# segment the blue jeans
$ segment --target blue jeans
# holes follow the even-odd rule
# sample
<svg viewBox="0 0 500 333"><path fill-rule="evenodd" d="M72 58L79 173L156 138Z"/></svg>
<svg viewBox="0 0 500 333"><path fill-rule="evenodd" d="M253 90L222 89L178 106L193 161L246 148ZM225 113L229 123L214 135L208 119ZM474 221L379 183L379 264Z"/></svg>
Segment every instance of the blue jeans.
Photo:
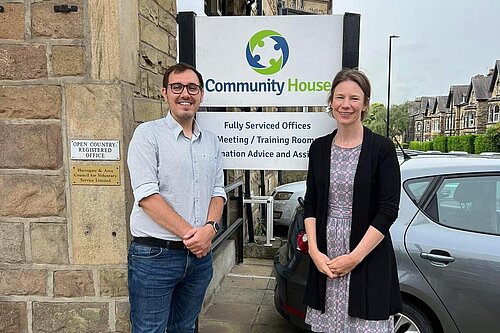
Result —
<svg viewBox="0 0 500 333"><path fill-rule="evenodd" d="M175 250L138 244L132 241L128 255L128 284L132 333L190 333L194 332L196 319L201 309L205 293L213 274L212 259L212 252L200 259L187 250Z"/></svg>

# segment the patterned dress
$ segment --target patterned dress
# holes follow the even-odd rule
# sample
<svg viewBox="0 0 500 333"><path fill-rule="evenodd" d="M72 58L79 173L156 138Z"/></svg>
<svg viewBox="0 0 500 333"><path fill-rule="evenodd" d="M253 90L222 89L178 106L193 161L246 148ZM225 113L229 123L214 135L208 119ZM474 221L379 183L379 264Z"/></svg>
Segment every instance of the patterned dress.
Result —
<svg viewBox="0 0 500 333"><path fill-rule="evenodd" d="M327 254L330 259L350 252L349 244L352 216L353 185L355 173L362 145L352 148L342 148L332 143L329 194L327 220ZM374 321L348 316L348 309L350 274L338 278L332 279L327 278L326 288L325 313L308 307L305 321L311 326L313 332L342 333L387 333L394 332L393 315L388 320Z"/></svg>

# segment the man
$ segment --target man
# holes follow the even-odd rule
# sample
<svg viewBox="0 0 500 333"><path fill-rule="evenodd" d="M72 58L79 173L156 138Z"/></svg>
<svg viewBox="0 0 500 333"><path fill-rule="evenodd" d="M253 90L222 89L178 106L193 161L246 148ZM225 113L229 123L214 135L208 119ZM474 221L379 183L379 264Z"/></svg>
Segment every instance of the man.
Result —
<svg viewBox="0 0 500 333"><path fill-rule="evenodd" d="M128 162L135 201L130 218L131 232L134 238L130 246L128 257L128 279L132 333L194 332L196 318L200 312L204 296L213 272L212 263L211 242L218 229L217 221L221 218L226 197L224 186L221 151L216 135L201 129L194 118L204 95L202 75L188 64L179 63L167 69L163 79L162 95L169 105L170 111L165 118L144 123L138 126L130 143L128 154Z"/></svg>

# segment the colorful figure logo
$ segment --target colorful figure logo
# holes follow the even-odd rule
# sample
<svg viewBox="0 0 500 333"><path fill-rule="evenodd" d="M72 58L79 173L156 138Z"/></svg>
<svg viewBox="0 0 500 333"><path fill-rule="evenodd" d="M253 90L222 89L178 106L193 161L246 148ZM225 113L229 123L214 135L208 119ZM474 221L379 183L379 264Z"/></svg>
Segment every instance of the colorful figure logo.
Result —
<svg viewBox="0 0 500 333"><path fill-rule="evenodd" d="M252 67L253 70L262 75L271 75L280 71L285 65L289 56L289 47L284 37L278 32L271 30L263 30L256 33L252 36L247 44L246 51L246 56L248 64ZM260 53L266 45L272 44L274 51L278 51L280 53L269 56L269 60L264 60L262 54Z"/></svg>

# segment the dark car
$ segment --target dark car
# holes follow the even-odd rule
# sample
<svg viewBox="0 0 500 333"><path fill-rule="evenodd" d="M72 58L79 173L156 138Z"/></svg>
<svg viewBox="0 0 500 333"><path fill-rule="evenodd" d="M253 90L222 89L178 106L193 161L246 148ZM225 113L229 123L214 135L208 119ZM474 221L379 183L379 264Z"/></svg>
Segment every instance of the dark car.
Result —
<svg viewBox="0 0 500 333"><path fill-rule="evenodd" d="M402 189L399 216L390 230L397 259L399 280L403 302L403 312L395 316L395 332L454 333L500 332L500 160L476 156L440 156L418 155L400 163L402 182ZM275 306L281 315L298 326L308 328L304 321L306 308L302 301L310 259L307 253L307 237L304 226L303 209L299 207L289 228L287 244L280 248L274 259L274 273L276 277Z"/></svg>

